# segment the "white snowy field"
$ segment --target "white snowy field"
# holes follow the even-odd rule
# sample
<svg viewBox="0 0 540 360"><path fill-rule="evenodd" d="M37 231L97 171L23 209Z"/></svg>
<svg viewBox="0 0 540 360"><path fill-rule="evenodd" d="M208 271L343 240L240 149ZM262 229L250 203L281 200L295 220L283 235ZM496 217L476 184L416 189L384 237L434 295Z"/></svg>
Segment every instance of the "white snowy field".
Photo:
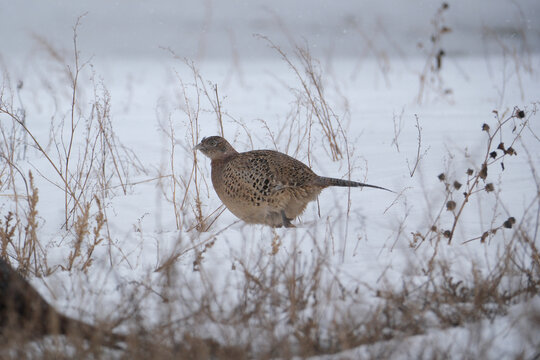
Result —
<svg viewBox="0 0 540 360"><path fill-rule="evenodd" d="M426 57L313 59L316 85L295 53L286 54L296 69L289 67L276 51L274 57L246 62L208 61L191 66L164 51L162 60L88 59L82 49L74 102L72 83L77 65L69 51L55 59L50 52L24 62L5 59L2 79L1 110L0 214L3 228L11 211L19 222L12 238L3 233L2 250L15 268L25 259L29 260L28 279L49 302L62 312L92 323L118 321L117 332L136 333L142 328L157 335L165 348L186 342L186 336L212 338L223 346L234 347L254 358L310 357L327 359L388 358L535 358L540 347L540 323L538 239L540 200L537 168L540 164L539 55L533 54L444 58L441 69L424 72L427 84L419 97L421 76ZM220 115L225 137L240 151L275 148L309 164L318 175L357 180L394 190L332 188L324 190L290 229L274 229L259 225L246 225L222 208L210 182L210 160L190 149L205 136L220 134ZM328 110L340 156L334 159L317 113ZM29 224L30 171L38 195L36 225ZM76 204L66 192L65 179L78 195ZM23 251L29 238L36 240L34 252ZM122 351L110 351L103 356L123 357ZM14 119L23 120L28 132Z"/></svg>

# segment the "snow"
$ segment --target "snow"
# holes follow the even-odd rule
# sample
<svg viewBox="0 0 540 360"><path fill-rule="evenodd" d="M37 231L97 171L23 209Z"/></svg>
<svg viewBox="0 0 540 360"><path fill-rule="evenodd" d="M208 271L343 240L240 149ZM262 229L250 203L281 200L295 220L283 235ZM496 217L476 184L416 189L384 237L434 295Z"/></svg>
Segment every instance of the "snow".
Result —
<svg viewBox="0 0 540 360"><path fill-rule="evenodd" d="M297 269L296 281L313 277L319 258L326 261L321 283L335 289L324 301L329 307L309 307L301 316L314 316L328 326L337 311L347 309L368 315L378 302L377 289L401 289L406 282L420 286L428 279L423 273L437 248L437 259L448 262L453 277L469 283L474 269L486 274L495 268L505 246L512 240L511 230L502 229L484 245L478 240L465 243L512 216L531 229L537 221L535 211L529 208L538 184L534 170L540 166L539 115L531 115L529 126L515 145L519 156L506 158L504 172L498 164L490 168L488 181L495 183L496 193L480 193L469 202L451 245L426 242L416 249L410 246L411 233L428 230L445 199L444 185L436 178L441 172L465 185L467 168L478 171L485 153L487 134L481 130L483 122L496 127L494 111L511 113L515 106L529 113L539 103L539 54L528 54L533 73L520 68L516 58L498 55L452 56L440 72L444 86L453 90L448 96L426 88L423 104L417 104L419 76L425 57L391 58L389 72L382 72L378 58L334 57L320 62L326 98L341 121L348 143L349 159L332 160L318 124L314 124L309 157L307 143L287 129L303 129L307 109L297 111L296 89L301 89L296 75L277 55L235 63L214 58L196 63L204 85L217 84L224 120L225 135L239 151L268 148L286 152L307 163L320 175L355 179L392 189L397 194L371 189L327 188L296 222L295 229L272 229L258 225L245 225L225 210L205 233L194 230L193 187L186 207L181 211L179 230L172 201L170 129L174 129L174 175L188 180L194 159L186 107L197 105L193 74L187 65L165 51L153 58L91 58L81 77L80 103L82 114L90 114L95 84L103 84L110 94L112 125L121 144L135 152L145 171L131 171L126 195L116 186L104 205L111 239L98 245L87 272L55 270L50 276L30 279L43 296L64 313L90 321L112 318L130 308L129 298L139 307L140 322L149 327L168 318L164 297L168 276L156 271L174 254L171 279L180 285L169 290L175 319L187 317L210 292L209 308L223 314L234 311L244 298L245 269L265 280L274 271ZM537 353L539 326L528 314L540 314L538 297L510 306L506 314L445 329L434 324L423 334L374 343L315 359L390 357L398 359L429 358L444 354L451 358L531 358ZM51 121L70 117L70 90L59 69L45 58L20 64L14 59L3 59L11 80L25 82L20 94L26 110L27 125L49 151L55 151L49 141ZM64 193L53 184L60 182L50 165L34 147L29 147L27 156L18 163L23 173L33 171L39 194L39 236L49 269L67 263L74 236L62 229ZM222 205L210 184L210 161L199 154L202 209L206 216ZM219 126L210 103L202 96L198 121L200 137L218 134ZM252 339L248 328L228 334L227 327L218 323L193 326L194 331L221 339L242 333L244 342ZM277 332L288 332L284 314L268 299L264 309L277 312ZM409 174L417 156L418 136L416 118L421 129L421 157L414 176ZM446 230L451 224L451 216L444 210L440 223ZM1 198L0 213L5 214L14 205ZM511 128L505 128L502 138L512 140ZM177 205L182 201L184 188L178 186ZM185 105L180 78L191 103ZM352 301L346 297L360 288L360 295ZM280 242L278 252L272 255L272 242ZM254 343L264 348L264 339L256 338ZM299 264L290 265L294 253ZM515 286L509 278L506 289ZM337 290L334 279L344 288Z"/></svg>
<svg viewBox="0 0 540 360"><path fill-rule="evenodd" d="M444 330L433 330L425 334L361 347L353 350L346 351L330 356L320 356L312 357L313 360L332 359L384 358L401 359L424 359L441 357L451 359L475 358L490 359L534 358L537 354L538 349L531 346L537 343L538 324L526 314L538 312L538 298L530 302L510 307L508 315L490 321L486 320L469 324L462 327L451 328Z"/></svg>

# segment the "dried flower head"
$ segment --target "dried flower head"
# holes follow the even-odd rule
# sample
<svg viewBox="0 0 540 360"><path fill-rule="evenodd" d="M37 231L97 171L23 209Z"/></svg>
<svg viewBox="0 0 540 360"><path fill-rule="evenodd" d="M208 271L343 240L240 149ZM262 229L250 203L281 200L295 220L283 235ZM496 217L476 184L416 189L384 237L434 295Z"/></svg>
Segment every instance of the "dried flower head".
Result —
<svg viewBox="0 0 540 360"><path fill-rule="evenodd" d="M487 178L488 171L487 164L483 162L482 167L479 173L479 177L484 180Z"/></svg>
<svg viewBox="0 0 540 360"><path fill-rule="evenodd" d="M513 228L511 227L515 224L516 220L514 217L510 217L503 223L503 227L508 228Z"/></svg>
<svg viewBox="0 0 540 360"><path fill-rule="evenodd" d="M481 243L484 243L488 236L489 236L489 232L487 231L483 233L481 237Z"/></svg>

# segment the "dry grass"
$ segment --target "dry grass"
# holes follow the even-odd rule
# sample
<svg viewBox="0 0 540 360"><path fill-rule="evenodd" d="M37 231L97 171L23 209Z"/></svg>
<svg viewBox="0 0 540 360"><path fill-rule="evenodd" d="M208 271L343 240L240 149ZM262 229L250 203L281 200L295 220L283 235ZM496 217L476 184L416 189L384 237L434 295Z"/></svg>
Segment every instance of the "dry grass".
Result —
<svg viewBox="0 0 540 360"><path fill-rule="evenodd" d="M120 188L123 194L127 193L129 172L138 171L142 168L135 154L120 143L114 132L110 115L110 96L104 84L97 82L88 68L88 61L81 61L77 45L77 28L81 19L79 17L73 30L73 64L67 65L60 53L44 40L39 39L54 67L64 69L59 79L48 77L52 93L62 93L69 88L68 118L52 113L49 137L45 138L34 133L32 121L28 118L19 94L18 99L10 94L12 88L8 77L4 77L3 90L0 100L0 115L3 116L0 131L3 140L0 155L5 161L2 171L2 195L12 199L7 216L11 216L11 239L19 239L17 244L11 243L12 257L24 274L28 274L29 264L33 263L33 274L53 272L46 265L45 247L39 243L37 232L39 221L37 209L38 191L33 175L22 170L18 164L26 161L28 144L45 160L45 165L32 169L42 179L52 184L64 195L64 222L62 227L74 236L74 248L66 264L62 268L71 269L76 258L80 258L83 271L92 264L91 256L96 246L103 240L102 235L108 234L106 209L102 205L116 195L116 189ZM80 100L80 78L84 72L85 77L91 75L90 85L94 91L87 110L82 104L88 100ZM3 249L7 251L7 240L3 240ZM17 91L23 88L19 83ZM20 183L24 192L22 196Z"/></svg>
<svg viewBox="0 0 540 360"><path fill-rule="evenodd" d="M289 67L295 75L300 85L300 89L293 89L297 96L297 103L305 107L307 114L305 128L307 132L301 135L297 142L299 145L307 136L308 148L308 163L311 164L309 158L313 120L315 120L324 137L325 143L333 161L343 158L344 152L342 142L347 142L343 135L343 129L339 118L333 110L326 98L324 89L325 88L320 65L317 60L312 57L308 47L304 47L296 46L294 60L283 50L268 38L264 36L259 35L260 38L268 43L271 48L275 50ZM296 136L296 132L289 131L289 136ZM292 141L290 137L287 145Z"/></svg>

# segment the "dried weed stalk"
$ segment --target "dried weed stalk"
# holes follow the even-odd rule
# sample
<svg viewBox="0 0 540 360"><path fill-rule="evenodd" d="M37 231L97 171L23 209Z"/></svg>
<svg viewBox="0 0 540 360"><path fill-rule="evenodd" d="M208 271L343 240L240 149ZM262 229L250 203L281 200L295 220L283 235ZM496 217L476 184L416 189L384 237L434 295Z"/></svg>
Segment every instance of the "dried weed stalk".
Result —
<svg viewBox="0 0 540 360"><path fill-rule="evenodd" d="M103 84L94 84L94 98L88 115L84 115L79 96L80 78L89 63L81 61L77 43L77 31L81 18L79 18L73 30L73 66L67 65L57 51L52 51L55 55L52 59L65 69L65 78L69 79L70 98L68 119L52 117L50 138L45 141L36 136L31 126L32 119L26 114L23 118L4 93L0 103L0 112L13 122L13 126L20 128L40 155L44 157L57 178L50 178L45 175L46 171L37 171L47 180L63 191L64 197L64 227L69 230L78 216L85 213L87 204L93 202L94 194L99 193L102 200L113 195L112 189L118 181L125 195L129 168L138 163L136 156L120 144L113 130L110 115L110 95ZM18 138L10 136L12 146L27 146ZM4 151L2 155L7 158L13 158L14 151ZM58 93L62 91L64 84L60 80ZM49 44L43 44L51 52L54 48ZM11 189L16 192L16 185ZM1 133L6 134L5 128Z"/></svg>
<svg viewBox="0 0 540 360"><path fill-rule="evenodd" d="M430 89L443 98L452 93L451 89L445 87L441 74L445 52L442 47L442 40L445 35L452 31L445 23L444 15L449 8L449 4L444 1L435 14L431 21L433 27L433 31L431 35L429 45L419 43L418 47L425 52L426 60L423 69L419 76L419 88L417 98L418 105L425 100L426 89Z"/></svg>
<svg viewBox="0 0 540 360"><path fill-rule="evenodd" d="M60 53L43 39L39 40L45 49L53 66L61 70L59 77L57 71L51 71L47 79L47 86L53 98L69 89L69 101L55 98L56 107L66 106L66 117L60 116L56 113L51 114L51 130L47 139L35 133L33 115L26 111L23 104L24 90L21 83L17 87L17 97L13 95L9 77L5 77L0 96L0 135L4 141L0 141L0 158L4 160L0 169L0 187L12 201L7 210L6 220L10 230L3 236L2 245L3 254L13 258L25 275L28 271L30 263L34 264L34 271L37 275L41 267L46 274L52 270L46 267L45 253L39 253L37 210L37 180L42 179L51 184L61 192L63 198L64 218L63 226L68 237L74 235L73 247L67 261L61 268L71 269L77 261L85 272L92 261L93 250L103 239L98 234L108 234L106 207L102 206L117 193L114 189L120 188L125 195L131 169L143 169L136 155L120 143L113 129L110 111L111 97L104 84L96 81L95 74L89 70L88 61L82 61L78 48L77 30L80 25L79 17L73 29L73 65L67 65ZM27 144L45 160L32 168L40 177L26 176ZM90 77L89 85L93 86L93 99L82 97L80 89L87 84L80 81ZM90 227L93 223L98 230L91 241ZM89 103L89 109L84 108Z"/></svg>
<svg viewBox="0 0 540 360"><path fill-rule="evenodd" d="M504 161L507 157L517 155L515 148L516 143L521 137L524 130L528 128L531 117L536 115L538 106L535 102L530 109L522 110L516 107L510 114L494 111L496 123L493 129L486 123L482 124L482 129L487 135L486 149L481 164L475 169L470 168L465 171L466 179L449 179L445 173L438 174L438 179L445 187L445 198L433 220L429 229L423 233L419 231L412 234L411 247L418 247L425 241L435 241L437 245L443 237L450 244L455 235L456 229L460 223L464 211L472 196L481 193L494 193L495 185L488 179L488 170L496 164L500 165L503 172L505 168ZM513 216L509 216L500 226L496 226L485 232L477 238L484 242L502 228L512 228L516 221ZM446 229L441 229L438 223L442 222L445 211L451 215L451 225ZM503 142L503 130L510 130L512 135L509 142Z"/></svg>
<svg viewBox="0 0 540 360"><path fill-rule="evenodd" d="M319 63L311 56L309 49L297 46L295 50L295 57L299 65L288 56L279 46L275 44L268 38L259 34L258 37L266 41L272 49L276 51L290 68L293 72L300 83L302 87L297 92L298 102L306 106L307 112L310 116L314 116L321 129L328 147L332 160L336 161L344 157L341 143L342 139L343 131L339 118L335 113L326 99L324 91L324 85ZM308 139L308 151L311 140L311 122L308 116L308 126L305 128L310 129Z"/></svg>
<svg viewBox="0 0 540 360"><path fill-rule="evenodd" d="M182 224L187 224L184 220L187 209L194 215L195 225L187 225L189 230L194 228L201 232L206 232L222 212L221 207L213 211L209 215L205 214L202 196L203 185L205 185L205 178L200 174L199 161L199 154L192 149L202 140L200 135L201 117L207 112L212 112L216 117L219 135L224 136L224 130L223 121L225 116L230 117L227 113L222 111L222 101L219 95L217 84L207 84L194 62L186 59L181 59L183 63L189 70L191 78L189 84L176 73L179 87L180 108L188 120L187 145L183 146L185 152L190 154L189 157L184 154L185 158L193 157L193 161L189 174L178 175L175 170L175 153L178 142L176 138L176 126L170 116L167 127L161 126L170 143L170 156L169 167L171 171L171 188L172 196L171 201L173 205L176 219L177 229L181 228ZM174 57L180 59L171 49L169 51ZM206 109L205 105L209 105L210 109ZM207 192L209 186L206 184ZM180 189L184 190L179 193Z"/></svg>
<svg viewBox="0 0 540 360"><path fill-rule="evenodd" d="M410 178L411 177L413 177L418 167L421 160L426 154L429 150L429 148L422 151L422 129L419 123L419 120L418 115L415 114L415 118L416 122L415 126L417 130L418 134L417 139L417 151L415 160L412 169L408 159L406 160L409 171ZM395 139L397 139L398 134L397 134ZM397 140L396 141L396 148L397 146ZM399 152L399 147L398 150Z"/></svg>

